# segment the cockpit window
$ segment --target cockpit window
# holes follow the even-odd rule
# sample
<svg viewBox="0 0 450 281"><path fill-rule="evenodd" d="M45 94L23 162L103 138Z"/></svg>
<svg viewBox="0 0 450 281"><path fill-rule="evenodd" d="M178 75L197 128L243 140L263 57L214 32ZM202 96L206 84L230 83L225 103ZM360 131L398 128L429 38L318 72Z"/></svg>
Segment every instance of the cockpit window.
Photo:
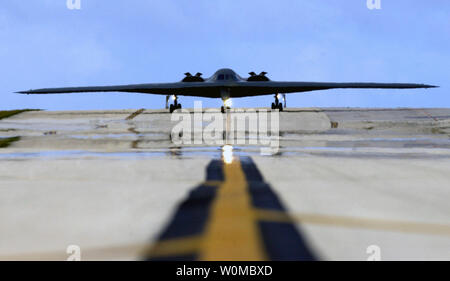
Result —
<svg viewBox="0 0 450 281"><path fill-rule="evenodd" d="M230 80L237 81L237 77L235 75L231 74L220 74L217 76L217 80L226 80L226 81Z"/></svg>

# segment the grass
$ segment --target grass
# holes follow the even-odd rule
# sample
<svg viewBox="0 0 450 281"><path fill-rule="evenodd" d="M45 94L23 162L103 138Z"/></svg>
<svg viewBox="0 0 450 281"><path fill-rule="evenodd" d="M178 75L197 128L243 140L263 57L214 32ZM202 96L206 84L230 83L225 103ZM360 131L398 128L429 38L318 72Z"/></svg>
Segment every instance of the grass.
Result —
<svg viewBox="0 0 450 281"><path fill-rule="evenodd" d="M0 138L0 148L4 148L9 146L12 142L19 141L20 139L20 137L18 136L14 137L4 138Z"/></svg>
<svg viewBox="0 0 450 281"><path fill-rule="evenodd" d="M10 117L14 115L16 115L20 113L31 111L39 111L39 109L23 109L19 110L12 110L0 111L0 120L6 118Z"/></svg>

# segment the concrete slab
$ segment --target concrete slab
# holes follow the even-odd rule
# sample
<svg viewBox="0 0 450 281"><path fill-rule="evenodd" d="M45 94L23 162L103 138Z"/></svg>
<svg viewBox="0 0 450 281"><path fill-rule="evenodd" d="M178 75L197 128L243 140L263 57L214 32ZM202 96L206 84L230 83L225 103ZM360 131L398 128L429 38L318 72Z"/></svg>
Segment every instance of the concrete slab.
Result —
<svg viewBox="0 0 450 281"><path fill-rule="evenodd" d="M223 153L220 145L173 144L170 133L175 124L164 110L131 110L95 111L26 112L0 121L0 138L20 136L20 140L0 150L0 259L67 259L66 247L73 244L81 246L83 259L138 259L170 220L178 205L194 187L205 180L207 166L211 159L220 159ZM340 260L364 260L368 258L367 247L374 244L381 248L381 259L429 259L450 260L450 209L447 203L450 196L450 109L429 109L289 108L280 114L280 150L274 156L261 156L261 145L242 144L233 146L233 156L250 156L266 180L281 200L315 252L321 259ZM236 116L244 110L238 109L230 117ZM208 126L209 122L202 122L202 128Z"/></svg>

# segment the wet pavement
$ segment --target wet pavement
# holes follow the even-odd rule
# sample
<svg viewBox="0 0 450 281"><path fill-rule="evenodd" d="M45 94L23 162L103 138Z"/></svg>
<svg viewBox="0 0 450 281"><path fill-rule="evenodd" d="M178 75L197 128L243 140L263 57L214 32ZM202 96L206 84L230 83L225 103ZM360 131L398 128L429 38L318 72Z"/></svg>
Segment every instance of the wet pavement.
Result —
<svg viewBox="0 0 450 281"><path fill-rule="evenodd" d="M382 260L401 259L450 259L450 109L429 109L289 108L279 115L279 149L272 155L261 154L261 144L250 144L249 139L259 137L254 131L246 130L246 143L230 143L226 138L223 144L175 144L172 130L177 123L163 110L67 111L30 111L0 120L0 139L19 137L0 150L0 259L49 259L64 260L69 256L65 249L70 245L79 245L82 259L135 259L304 260L313 259L336 260L365 260L371 256L370 245L378 246ZM244 111L238 108L229 118ZM202 122L201 128L206 128L209 122Z"/></svg>

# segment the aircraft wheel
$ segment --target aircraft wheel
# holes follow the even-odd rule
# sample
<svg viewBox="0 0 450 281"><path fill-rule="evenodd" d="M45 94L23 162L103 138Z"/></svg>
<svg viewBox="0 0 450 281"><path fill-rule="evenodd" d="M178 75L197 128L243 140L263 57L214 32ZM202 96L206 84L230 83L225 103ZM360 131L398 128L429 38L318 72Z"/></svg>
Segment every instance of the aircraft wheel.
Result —
<svg viewBox="0 0 450 281"><path fill-rule="evenodd" d="M173 113L174 109L174 105L172 104L170 104L169 111L171 113Z"/></svg>
<svg viewBox="0 0 450 281"><path fill-rule="evenodd" d="M181 109L182 107L183 106L179 103L177 106L177 109Z"/></svg>
<svg viewBox="0 0 450 281"><path fill-rule="evenodd" d="M275 109L275 104L273 103L272 102L271 107L272 110Z"/></svg>
<svg viewBox="0 0 450 281"><path fill-rule="evenodd" d="M223 105L221 108L221 113L225 113L225 107Z"/></svg>
<svg viewBox="0 0 450 281"><path fill-rule="evenodd" d="M278 108L280 112L283 111L283 106L280 102L278 105Z"/></svg>

